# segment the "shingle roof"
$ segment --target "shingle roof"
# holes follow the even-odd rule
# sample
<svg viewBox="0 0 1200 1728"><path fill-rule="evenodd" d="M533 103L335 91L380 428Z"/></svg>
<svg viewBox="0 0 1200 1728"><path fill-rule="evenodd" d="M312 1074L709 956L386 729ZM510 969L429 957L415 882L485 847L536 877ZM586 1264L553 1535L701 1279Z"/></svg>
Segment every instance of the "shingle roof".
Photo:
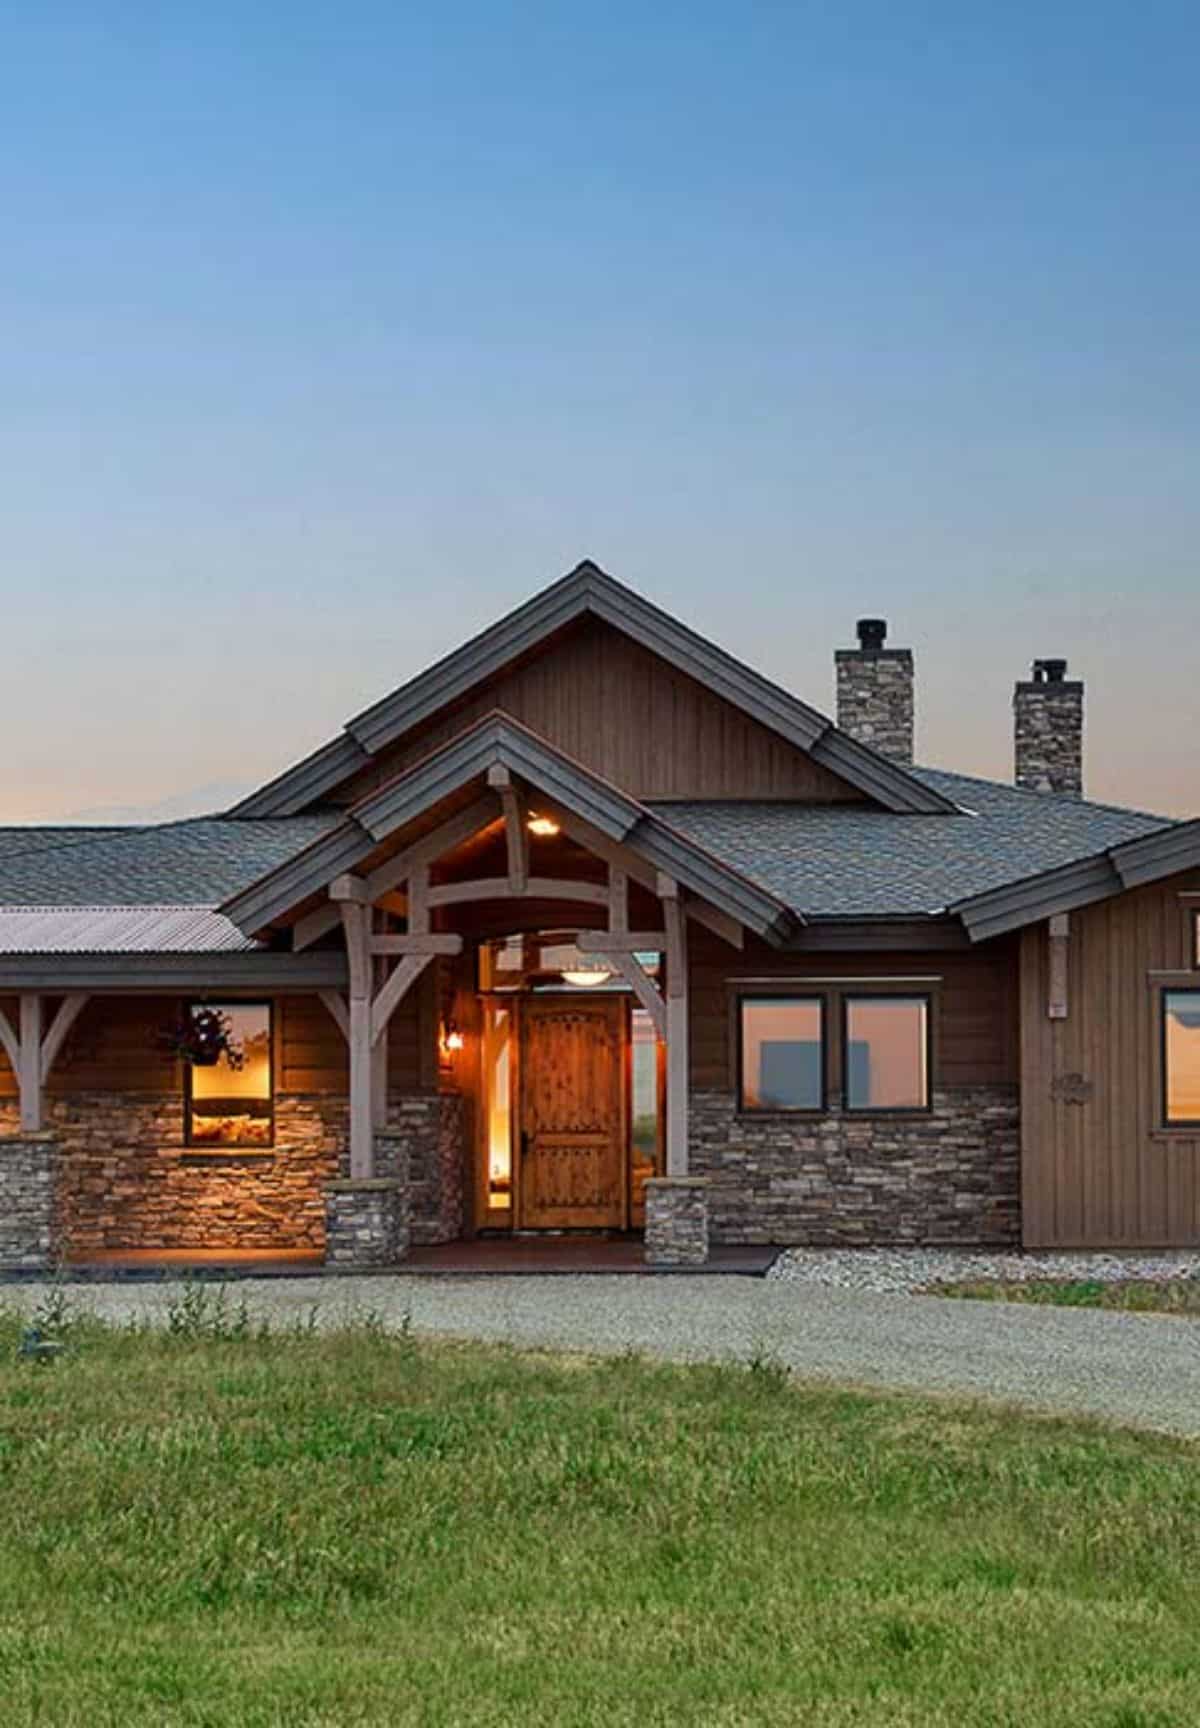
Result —
<svg viewBox="0 0 1200 1728"><path fill-rule="evenodd" d="M1174 826L1161 816L1021 789L946 771L916 768L916 776L960 808L960 815L898 814L867 806L760 802L657 802L651 806L657 817L718 860L783 901L803 918L917 917L939 913L961 901L1101 853L1108 848ZM342 812L272 819L201 818L144 828L0 828L0 908L214 908L276 869L345 821Z"/></svg>
<svg viewBox="0 0 1200 1728"><path fill-rule="evenodd" d="M0 907L0 954L100 954L104 953L151 954L246 952L259 946L244 935L229 919L207 907L178 906Z"/></svg>
<svg viewBox="0 0 1200 1728"><path fill-rule="evenodd" d="M334 827L339 819L336 813L275 820L246 821L209 816L149 827L91 828L0 828L0 906L139 906L184 905L213 907L282 863Z"/></svg>
<svg viewBox="0 0 1200 1728"><path fill-rule="evenodd" d="M918 917L943 911L959 901L1105 851L1110 846L1172 826L1168 818L1009 786L941 770L915 769L920 779L956 802L963 813L956 816L900 815L861 806L698 802L654 804L658 815L725 862L784 899L803 917Z"/></svg>

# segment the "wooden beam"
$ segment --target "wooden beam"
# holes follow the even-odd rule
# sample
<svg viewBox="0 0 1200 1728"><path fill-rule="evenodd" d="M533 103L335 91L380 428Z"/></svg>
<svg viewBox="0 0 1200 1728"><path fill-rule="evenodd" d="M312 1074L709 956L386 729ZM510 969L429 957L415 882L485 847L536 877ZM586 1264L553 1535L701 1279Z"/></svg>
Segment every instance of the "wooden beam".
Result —
<svg viewBox="0 0 1200 1728"><path fill-rule="evenodd" d="M42 1042L40 1057L40 1080L44 1085L71 1029L89 999L88 993L76 992L64 997Z"/></svg>
<svg viewBox="0 0 1200 1728"><path fill-rule="evenodd" d="M339 903L344 930L349 974L348 1028L349 1064L350 1172L354 1178L370 1178L374 1167L374 1149L371 1038L371 965L368 950L368 906L360 900L346 898Z"/></svg>
<svg viewBox="0 0 1200 1728"><path fill-rule="evenodd" d="M368 998L370 994L370 977L368 943L367 908L357 901L342 901L339 907L344 931L349 973L349 998Z"/></svg>
<svg viewBox="0 0 1200 1728"><path fill-rule="evenodd" d="M334 878L329 885L328 891L330 899L336 902L363 905L369 904L371 898L367 881L363 878L351 873L342 873Z"/></svg>
<svg viewBox="0 0 1200 1728"><path fill-rule="evenodd" d="M618 931L588 930L580 932L581 945L594 952L614 955L622 953L629 954L640 952L663 952L666 945L666 932L662 930L654 931Z"/></svg>
<svg viewBox="0 0 1200 1728"><path fill-rule="evenodd" d="M2 1008L0 1008L0 1044L7 1056L15 1078L19 1080L21 1066L19 1034L14 1028Z"/></svg>
<svg viewBox="0 0 1200 1728"><path fill-rule="evenodd" d="M644 969L631 953L617 951L610 954L614 967L627 981L642 1006L650 1014L659 1040L663 1040L667 1037L666 1009L662 996Z"/></svg>
<svg viewBox="0 0 1200 1728"><path fill-rule="evenodd" d="M512 894L519 895L523 893L529 873L529 847L524 802L508 768L498 763L488 769L488 783L499 795L505 821L509 886Z"/></svg>
<svg viewBox="0 0 1200 1728"><path fill-rule="evenodd" d="M430 933L430 909L429 868L425 865L413 868L409 878L407 923L409 936L422 936Z"/></svg>
<svg viewBox="0 0 1200 1728"><path fill-rule="evenodd" d="M376 900L406 880L414 869L433 863L460 844L496 820L494 798L488 796L479 799L369 873L366 879L371 900Z"/></svg>
<svg viewBox="0 0 1200 1728"><path fill-rule="evenodd" d="M369 939L369 950L372 956L401 956L407 954L443 955L452 957L461 954L463 947L463 937L454 933L426 933L422 934L390 934L372 935Z"/></svg>
<svg viewBox="0 0 1200 1728"><path fill-rule="evenodd" d="M39 1132L43 1124L43 1102L41 1076L42 996L31 993L22 993L20 1000L20 1055L19 1068L20 1098L20 1126L24 1132Z"/></svg>
<svg viewBox="0 0 1200 1728"><path fill-rule="evenodd" d="M410 954L400 960L386 982L378 992L371 1007L370 1024L371 1043L375 1043L382 1035L393 1012L409 989L433 961L434 956L427 954Z"/></svg>
<svg viewBox="0 0 1200 1728"><path fill-rule="evenodd" d="M628 872L622 867L610 863L609 870L609 927L611 932L618 933L627 932L629 927L628 916Z"/></svg>
<svg viewBox="0 0 1200 1728"><path fill-rule="evenodd" d="M292 946L294 952L299 952L309 947L323 935L337 927L341 919L337 904L326 904L301 917L292 928Z"/></svg>
<svg viewBox="0 0 1200 1728"><path fill-rule="evenodd" d="M687 957L687 930L681 900L668 894L662 901L667 933L666 959L667 1137L666 1158L668 1175L687 1175L689 1159L689 1003Z"/></svg>
<svg viewBox="0 0 1200 1728"><path fill-rule="evenodd" d="M322 990L317 993L320 1000L330 1014L341 1033L348 1041L350 1033L349 1014L346 999L340 992L329 990Z"/></svg>
<svg viewBox="0 0 1200 1728"><path fill-rule="evenodd" d="M1070 918L1066 912L1051 916L1049 920L1049 968L1047 1014L1051 1020L1066 1020L1069 1012L1068 990Z"/></svg>
<svg viewBox="0 0 1200 1728"><path fill-rule="evenodd" d="M530 877L521 893L515 895L506 878L490 878L440 885L428 891L428 906L435 907L469 903L481 900L504 900L516 898L557 899L608 907L609 893L607 885L566 879Z"/></svg>

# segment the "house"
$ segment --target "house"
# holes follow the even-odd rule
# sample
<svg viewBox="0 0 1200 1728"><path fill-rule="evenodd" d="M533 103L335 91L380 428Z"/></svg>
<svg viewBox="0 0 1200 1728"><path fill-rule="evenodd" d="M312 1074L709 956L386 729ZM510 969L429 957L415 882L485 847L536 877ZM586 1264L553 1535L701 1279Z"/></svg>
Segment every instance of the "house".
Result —
<svg viewBox="0 0 1200 1728"><path fill-rule="evenodd" d="M1083 687L1052 659L1015 687L1015 785L914 766L912 654L888 646L883 621L862 620L857 646L837 653L837 724L587 563L353 719L337 737L220 816L140 828L7 828L0 842L0 1261L22 1267L157 1251L324 1255L331 1265L389 1264L417 1245L488 1232L645 1230L649 1258L690 1264L713 1242L1177 1246L1200 1243L1200 827L1082 799Z"/></svg>

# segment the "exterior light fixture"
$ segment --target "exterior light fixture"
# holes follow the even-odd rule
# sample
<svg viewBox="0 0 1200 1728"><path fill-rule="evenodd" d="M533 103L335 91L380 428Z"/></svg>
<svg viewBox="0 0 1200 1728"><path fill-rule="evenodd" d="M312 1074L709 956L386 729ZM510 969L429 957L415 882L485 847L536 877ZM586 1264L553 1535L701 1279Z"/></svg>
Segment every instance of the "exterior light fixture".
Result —
<svg viewBox="0 0 1200 1728"><path fill-rule="evenodd" d="M550 817L539 815L530 815L527 826L530 832L539 837L551 837L557 835L560 831L560 825Z"/></svg>
<svg viewBox="0 0 1200 1728"><path fill-rule="evenodd" d="M462 1050L464 1046L464 1037L453 1020L443 1024L440 1039L440 1044L443 1055L447 1057Z"/></svg>
<svg viewBox="0 0 1200 1728"><path fill-rule="evenodd" d="M607 983L611 976L611 969L604 965L602 960L592 955L580 954L576 965L562 971L563 982L578 988L598 988Z"/></svg>

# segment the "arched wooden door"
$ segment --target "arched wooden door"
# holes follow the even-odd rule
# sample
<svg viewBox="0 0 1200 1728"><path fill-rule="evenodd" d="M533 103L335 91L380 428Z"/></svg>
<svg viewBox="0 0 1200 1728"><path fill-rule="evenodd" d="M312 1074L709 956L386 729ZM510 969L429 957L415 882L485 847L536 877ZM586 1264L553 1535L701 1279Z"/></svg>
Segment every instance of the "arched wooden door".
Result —
<svg viewBox="0 0 1200 1728"><path fill-rule="evenodd" d="M624 1051L628 1003L616 995L604 997L533 997L523 1003L520 1061L520 1122L518 1190L518 1226L523 1229L622 1228L627 1224L625 1089Z"/></svg>

